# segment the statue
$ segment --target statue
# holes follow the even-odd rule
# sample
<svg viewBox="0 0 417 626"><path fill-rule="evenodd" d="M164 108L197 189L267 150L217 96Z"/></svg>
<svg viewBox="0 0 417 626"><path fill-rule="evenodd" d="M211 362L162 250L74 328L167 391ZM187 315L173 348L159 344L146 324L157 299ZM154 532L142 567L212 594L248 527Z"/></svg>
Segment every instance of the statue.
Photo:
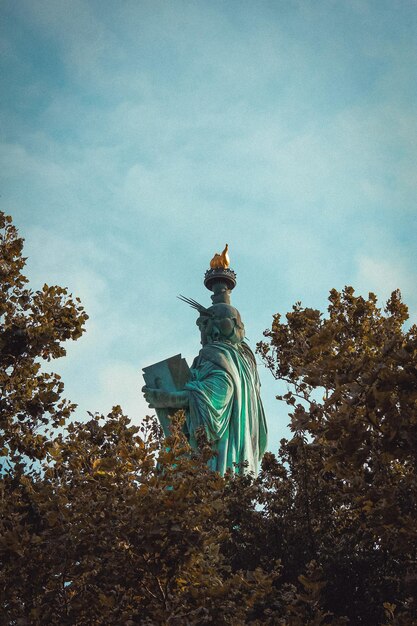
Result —
<svg viewBox="0 0 417 626"><path fill-rule="evenodd" d="M203 426L208 439L212 444L216 454L208 463L211 468L223 474L229 469L237 472L257 474L259 462L265 451L267 439L267 424L260 396L260 384L254 354L244 340L245 332L239 311L230 304L230 293L236 284L236 273L229 268L228 248L227 243L223 253L215 255L205 276L204 285L212 291L212 306L206 308L194 300L180 296L181 300L192 306L199 314L197 321L201 336L202 349L193 362L185 383L178 389L167 388L160 384L161 378L152 388L148 384L142 389L150 407L156 409L163 428L167 430L167 415L181 408L186 412L185 431L192 447L197 447L195 432ZM180 364L184 373L184 360L178 355L157 366L170 362L171 370L174 362ZM145 375L153 366L144 370L145 381L151 379Z"/></svg>

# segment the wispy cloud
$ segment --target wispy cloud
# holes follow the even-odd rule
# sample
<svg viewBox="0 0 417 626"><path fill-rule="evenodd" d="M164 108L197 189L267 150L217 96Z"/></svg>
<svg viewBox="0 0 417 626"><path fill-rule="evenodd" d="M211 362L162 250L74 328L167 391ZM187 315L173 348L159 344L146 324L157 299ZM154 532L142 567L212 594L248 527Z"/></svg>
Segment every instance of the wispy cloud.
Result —
<svg viewBox="0 0 417 626"><path fill-rule="evenodd" d="M193 316L174 297L180 292L206 300L201 277L212 253L228 242L239 281L233 301L241 307L250 338L256 342L276 311L285 312L296 299L325 309L328 290L350 284L366 294L371 288L385 298L389 289L401 288L415 316L416 255L415 174L417 127L412 93L416 60L412 16L416 8L407 0L396 6L387 1L339 2L225 3L151 2L92 0L3 2L4 24L0 39L6 84L1 117L5 131L0 144L3 177L2 208L12 212L26 240L32 284L48 281L66 285L83 300L90 316L87 335L69 349L68 357L58 364L66 378L68 393L85 408L119 402L139 413L142 409L140 368L180 350L190 359L198 350L198 335ZM265 399L271 413L281 415L273 428L275 441L287 420L274 403L274 384L263 374Z"/></svg>

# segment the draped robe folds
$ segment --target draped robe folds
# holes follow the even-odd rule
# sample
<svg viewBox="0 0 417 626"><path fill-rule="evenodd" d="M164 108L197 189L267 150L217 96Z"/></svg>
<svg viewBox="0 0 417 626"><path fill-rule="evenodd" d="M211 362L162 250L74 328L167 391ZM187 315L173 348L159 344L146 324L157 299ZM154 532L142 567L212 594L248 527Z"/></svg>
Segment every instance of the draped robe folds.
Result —
<svg viewBox="0 0 417 626"><path fill-rule="evenodd" d="M196 429L203 426L207 436L217 454L209 462L210 468L224 474L229 467L234 471L257 474L258 464L265 451L267 439L267 429L266 420L260 396L260 384L253 353L245 343L235 345L225 342L215 342L203 347L193 363L191 370L191 379L186 385L189 397L189 407L187 411L187 428L190 435L190 442L192 446L196 445L194 434ZM241 464L246 461L248 466L242 469L234 467L234 463Z"/></svg>

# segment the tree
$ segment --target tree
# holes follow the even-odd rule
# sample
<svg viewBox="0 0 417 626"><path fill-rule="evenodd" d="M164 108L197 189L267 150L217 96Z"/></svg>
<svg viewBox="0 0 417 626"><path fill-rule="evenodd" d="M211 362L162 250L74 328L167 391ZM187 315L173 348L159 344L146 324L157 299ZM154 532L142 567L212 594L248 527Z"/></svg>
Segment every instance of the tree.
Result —
<svg viewBox="0 0 417 626"><path fill-rule="evenodd" d="M292 439L282 441L277 455L266 453L259 477L228 475L223 477L207 468L207 461L213 453L202 432L198 451L191 450L182 432L183 413L173 415L171 436L166 439L152 416L134 426L117 406L105 417L94 413L80 422L70 418L75 407L62 399L63 385L56 375L42 373L39 360L63 356L63 341L80 337L87 316L79 303L62 288L46 286L35 294L24 286L22 242L8 217L1 216L1 399L0 410L4 459L0 504L0 553L1 623L18 626L51 624L102 625L245 625L317 626L325 624L378 624L410 626L416 622L416 474L417 328L402 331L408 313L396 291L382 313L372 293L366 301L349 289L331 292L328 318L297 303L283 324L278 314L257 349L274 376L287 382L289 391L281 398L290 408Z"/></svg>
<svg viewBox="0 0 417 626"><path fill-rule="evenodd" d="M182 433L182 414L173 418L172 435L165 441L159 428L150 417L134 427L118 406L106 417L91 414L87 421L69 421L75 406L62 399L63 384L57 375L42 373L40 361L65 355L63 341L80 337L87 317L79 301L72 299L64 288L44 286L39 292L30 291L22 271L26 260L22 256L23 242L9 218L1 214L1 358L0 367L2 450L5 461L2 471L0 509L0 573L2 624L31 624L242 624L250 614L253 625L264 612L265 599L272 590L272 577L259 569L252 572L233 570L221 550L229 534L225 485L232 480L210 471L206 464L212 452L202 437L199 453L192 453Z"/></svg>
<svg viewBox="0 0 417 626"><path fill-rule="evenodd" d="M63 426L75 407L62 398L63 384L58 375L41 372L40 359L49 360L66 355L62 343L69 339L75 340L82 335L87 317L78 298L74 301L64 288L46 285L35 293L27 287L27 278L21 273L27 259L22 257L23 239L19 237L10 217L0 212L0 385L1 392L0 403L1 426L0 450L4 456L8 456L16 467L25 457L25 461L45 458L50 443L44 428L50 426L54 427Z"/></svg>
<svg viewBox="0 0 417 626"><path fill-rule="evenodd" d="M407 616L417 616L417 528L415 522L417 511L416 461L417 455L417 327L413 326L405 333L402 326L409 316L398 291L393 293L383 313L378 307L375 295L371 293L367 299L355 296L352 288L347 286L342 293L330 291L329 318L324 318L319 311L295 305L283 324L279 315L275 315L271 330L265 333L267 341L258 343L258 350L274 376L288 382L288 393L282 397L290 407L292 440L282 442L279 464L275 459L265 459L264 466L269 482L275 471L278 480L272 481L273 496L267 493L265 498L270 520L276 518L277 529L291 549L282 557L288 573L314 558L320 564L325 585L322 592L323 605L336 614L348 616L354 624L377 624L382 622L384 611L398 623L410 623Z"/></svg>

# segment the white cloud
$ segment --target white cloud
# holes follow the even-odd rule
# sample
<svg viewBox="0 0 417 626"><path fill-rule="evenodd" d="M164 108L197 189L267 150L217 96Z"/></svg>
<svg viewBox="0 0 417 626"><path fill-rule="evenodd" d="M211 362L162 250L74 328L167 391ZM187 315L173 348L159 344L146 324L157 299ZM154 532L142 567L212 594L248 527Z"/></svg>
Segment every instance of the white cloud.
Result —
<svg viewBox="0 0 417 626"><path fill-rule="evenodd" d="M394 290L400 289L404 301L409 308L411 322L417 321L417 303L415 295L415 291L417 283L417 274L415 270L410 272L401 258L393 258L388 252L384 259L363 255L359 257L357 262L358 266L355 285L358 291L366 295L371 291L375 293L379 299L380 304L383 305L388 299Z"/></svg>
<svg viewBox="0 0 417 626"><path fill-rule="evenodd" d="M32 284L48 282L66 285L81 298L90 316L87 335L68 348L68 357L52 365L63 372L68 396L87 408L106 411L116 402L142 415L144 408L136 398L142 366L181 351L190 359L199 349L194 317L175 304L175 295L181 291L198 299L203 290L201 277L211 254L228 240L239 282L234 299L247 309L252 346L276 310L284 313L299 298L306 305L321 306L330 288L350 284L362 291L372 290L385 299L396 286L403 290L405 301L415 309L415 244L412 235L416 179L414 169L417 127L410 103L412 44L407 34L406 12L391 10L399 30L391 29L389 7L377 9L369 2L310 2L225 4L127 0L123 3L52 0L9 2L17 33L22 22L28 46L10 28L2 47L16 71L10 86L15 87L13 113L5 109L9 141L0 146L5 198L25 239ZM272 384L263 391L273 397Z"/></svg>
<svg viewBox="0 0 417 626"><path fill-rule="evenodd" d="M136 421L142 418L148 413L152 412L148 407L142 395L141 390L144 383L139 369L126 362L121 361L117 362L110 360L99 371L99 388L97 392L90 397L85 398L84 402L88 402L94 411L106 413L110 411L113 406L120 405L125 413L132 419Z"/></svg>
<svg viewBox="0 0 417 626"><path fill-rule="evenodd" d="M93 239L82 238L78 240L70 239L54 231L36 227L25 231L25 253L29 258L27 268L32 283L35 288L40 288L45 282L49 284L58 284L66 287L76 296L81 298L83 305L91 317L97 316L106 298L106 280L102 273L94 270L93 266L103 264L105 257L104 252L99 250Z"/></svg>

